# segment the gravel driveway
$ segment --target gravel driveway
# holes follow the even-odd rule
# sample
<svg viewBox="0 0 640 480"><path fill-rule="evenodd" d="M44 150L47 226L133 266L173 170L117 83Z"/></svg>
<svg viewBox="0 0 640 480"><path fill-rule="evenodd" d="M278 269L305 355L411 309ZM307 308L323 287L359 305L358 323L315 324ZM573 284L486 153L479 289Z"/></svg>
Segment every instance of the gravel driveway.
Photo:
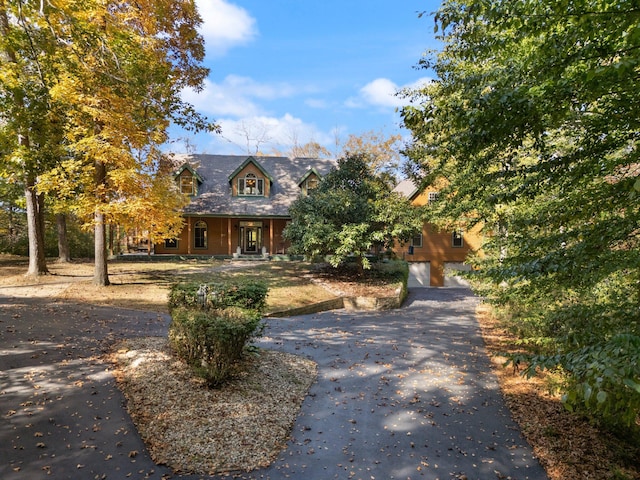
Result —
<svg viewBox="0 0 640 480"><path fill-rule="evenodd" d="M304 404L286 449L270 468L238 476L247 479L451 479L547 479L512 420L503 402L482 343L474 313L477 301L466 289L421 289L413 291L402 309L390 312L350 313L343 310L285 319L270 319L259 345L307 356L319 363L319 376ZM167 316L109 308L47 303L46 299L0 298L0 472L1 479L159 479L168 477L170 471L151 462L123 406L124 401L107 368L98 358L104 344L118 337L166 334Z"/></svg>

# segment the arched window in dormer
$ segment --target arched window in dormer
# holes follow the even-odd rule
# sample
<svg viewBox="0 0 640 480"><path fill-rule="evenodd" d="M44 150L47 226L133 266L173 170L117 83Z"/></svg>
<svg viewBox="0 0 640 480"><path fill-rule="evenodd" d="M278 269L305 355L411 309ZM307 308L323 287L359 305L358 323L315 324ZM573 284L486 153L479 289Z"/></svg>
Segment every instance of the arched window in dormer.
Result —
<svg viewBox="0 0 640 480"><path fill-rule="evenodd" d="M255 196L264 196L264 178L258 178L254 173L248 173L243 177L238 178L238 195Z"/></svg>

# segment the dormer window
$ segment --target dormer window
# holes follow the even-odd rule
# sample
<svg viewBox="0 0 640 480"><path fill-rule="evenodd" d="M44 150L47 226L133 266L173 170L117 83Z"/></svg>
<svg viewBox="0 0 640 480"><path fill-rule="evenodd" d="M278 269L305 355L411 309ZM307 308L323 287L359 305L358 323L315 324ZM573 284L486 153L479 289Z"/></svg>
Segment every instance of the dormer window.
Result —
<svg viewBox="0 0 640 480"><path fill-rule="evenodd" d="M203 180L193 167L188 164L184 164L175 174L175 180L180 192L185 195L192 196L197 196L199 187L203 182Z"/></svg>
<svg viewBox="0 0 640 480"><path fill-rule="evenodd" d="M238 195L255 196L264 196L264 178L258 178L254 173L248 173L243 177L238 178Z"/></svg>
<svg viewBox="0 0 640 480"><path fill-rule="evenodd" d="M194 177L190 173L185 171L180 178L180 190L182 194L188 195L192 196L196 194L196 186L194 181Z"/></svg>
<svg viewBox="0 0 640 480"><path fill-rule="evenodd" d="M306 180L305 185L307 194L311 193L310 192L310 191L315 190L318 186L318 178L314 176L311 176Z"/></svg>
<svg viewBox="0 0 640 480"><path fill-rule="evenodd" d="M316 170L310 167L306 173L298 183L302 195L305 196L309 195L312 191L318 188L320 177Z"/></svg>

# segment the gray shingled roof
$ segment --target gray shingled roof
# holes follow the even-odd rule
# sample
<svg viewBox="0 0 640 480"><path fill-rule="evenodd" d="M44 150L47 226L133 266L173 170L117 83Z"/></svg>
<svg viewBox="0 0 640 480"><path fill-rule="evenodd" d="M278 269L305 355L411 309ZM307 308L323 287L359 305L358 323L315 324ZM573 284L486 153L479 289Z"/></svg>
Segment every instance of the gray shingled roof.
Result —
<svg viewBox="0 0 640 480"><path fill-rule="evenodd" d="M337 162L330 159L295 158L268 156L259 156L253 157L273 179L269 197L233 197L229 177L249 156L245 155L228 155L184 154L173 157L182 164L187 163L196 171L203 181L198 190L198 195L192 198L190 204L185 207L184 213L198 215L287 217L289 207L300 194L299 182L311 167L324 177Z"/></svg>
<svg viewBox="0 0 640 480"><path fill-rule="evenodd" d="M395 187L393 191L399 193L405 197L409 199L413 199L413 198L419 190L415 183L411 179L407 179L402 181Z"/></svg>

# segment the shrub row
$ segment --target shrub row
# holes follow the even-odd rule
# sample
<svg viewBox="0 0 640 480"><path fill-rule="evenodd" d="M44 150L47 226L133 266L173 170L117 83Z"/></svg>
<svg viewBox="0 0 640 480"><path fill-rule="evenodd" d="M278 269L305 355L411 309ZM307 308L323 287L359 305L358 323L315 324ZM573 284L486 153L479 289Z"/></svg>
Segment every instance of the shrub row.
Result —
<svg viewBox="0 0 640 480"><path fill-rule="evenodd" d="M178 307L195 308L204 306L205 309L221 309L233 306L253 310L264 311L268 289L265 283L251 280L237 282L214 282L202 284L193 282L181 283L174 285L169 294L169 307L170 311ZM206 296L204 305L199 304L198 290L204 285L206 289Z"/></svg>
<svg viewBox="0 0 640 480"><path fill-rule="evenodd" d="M176 353L190 365L196 375L203 377L208 384L213 387L223 384L233 375L250 341L260 334L262 315L266 304L267 286L261 282L248 281L240 284L222 283L199 284L189 283L175 285L170 292L169 303L172 319L169 329L169 342ZM201 300L198 295L199 290L206 295Z"/></svg>

